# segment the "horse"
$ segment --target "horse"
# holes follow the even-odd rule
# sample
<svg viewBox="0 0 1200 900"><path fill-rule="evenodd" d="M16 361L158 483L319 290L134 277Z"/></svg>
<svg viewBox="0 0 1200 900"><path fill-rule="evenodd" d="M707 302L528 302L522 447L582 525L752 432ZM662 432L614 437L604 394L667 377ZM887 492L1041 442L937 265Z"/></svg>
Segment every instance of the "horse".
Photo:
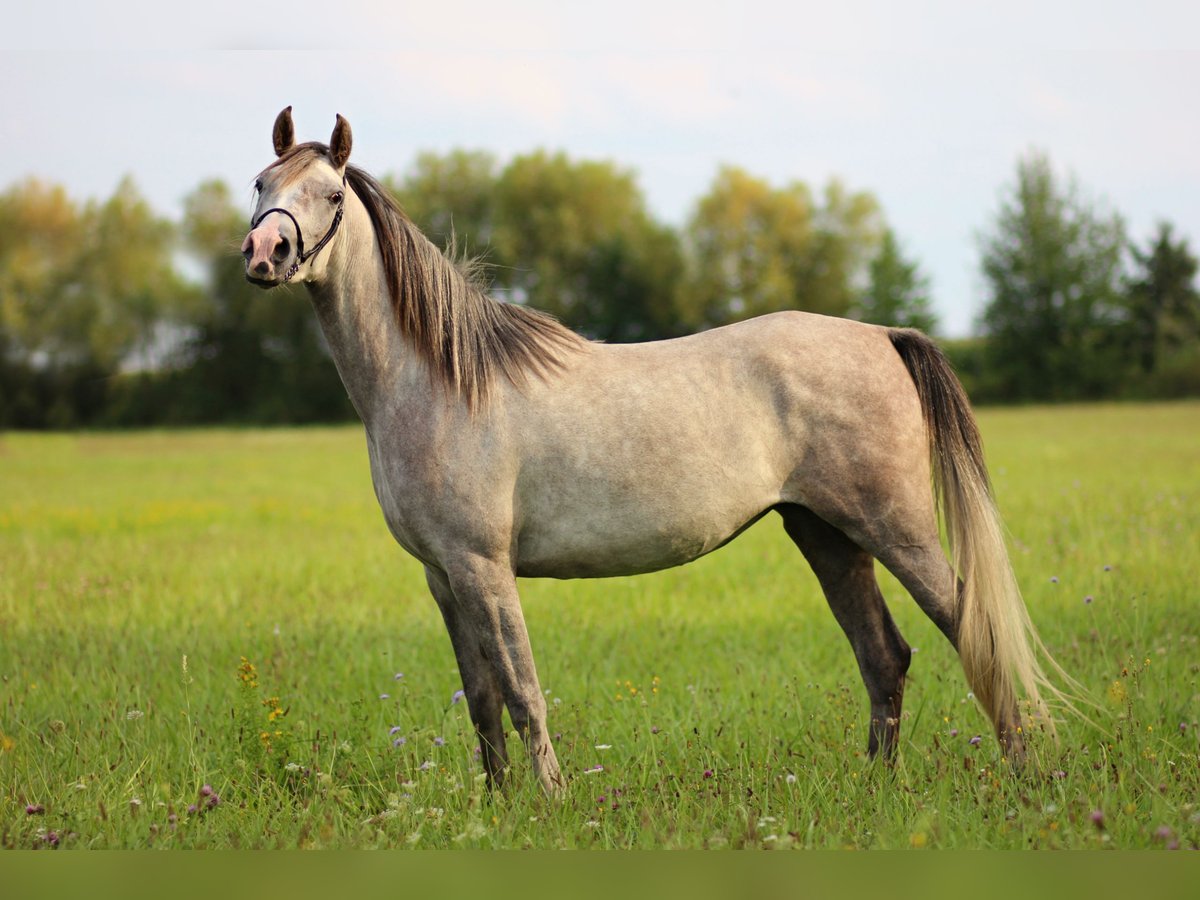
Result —
<svg viewBox="0 0 1200 900"><path fill-rule="evenodd" d="M517 577L593 578L644 573L688 563L723 546L772 510L809 564L856 657L869 702L868 754L890 760L895 756L911 650L890 615L875 577L875 559L894 575L957 650L969 687L991 721L1006 759L1023 759L1029 719L1053 723L1042 694L1062 696L1045 675L1043 646L1030 620L1008 558L978 429L965 392L938 346L923 333L794 311L779 312L670 340L625 345L590 342L551 317L521 304L498 302L428 240L377 180L349 162L353 132L339 114L329 142L296 143L290 105L273 125L274 160L257 176L254 214L242 247L247 279L266 289L293 281L304 284L349 397L364 425L374 491L392 537L420 562L449 634L489 785L501 786L508 766L503 709L524 742L537 780L552 795L566 784L547 727L542 694L518 594ZM939 538L939 512L946 527L949 559Z"/></svg>

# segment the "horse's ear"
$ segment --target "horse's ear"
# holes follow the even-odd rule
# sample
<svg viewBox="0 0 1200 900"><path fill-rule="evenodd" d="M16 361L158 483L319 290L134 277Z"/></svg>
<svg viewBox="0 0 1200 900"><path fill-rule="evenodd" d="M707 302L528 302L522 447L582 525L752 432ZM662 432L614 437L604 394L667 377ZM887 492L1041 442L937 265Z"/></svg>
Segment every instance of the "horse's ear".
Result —
<svg viewBox="0 0 1200 900"><path fill-rule="evenodd" d="M352 143L352 134L349 123L338 113L330 142L330 154L332 163L335 169L340 170L346 165L350 155Z"/></svg>
<svg viewBox="0 0 1200 900"><path fill-rule="evenodd" d="M273 143L276 154L281 157L293 147L295 133L291 113L292 108L290 105L279 113L274 123L273 136Z"/></svg>

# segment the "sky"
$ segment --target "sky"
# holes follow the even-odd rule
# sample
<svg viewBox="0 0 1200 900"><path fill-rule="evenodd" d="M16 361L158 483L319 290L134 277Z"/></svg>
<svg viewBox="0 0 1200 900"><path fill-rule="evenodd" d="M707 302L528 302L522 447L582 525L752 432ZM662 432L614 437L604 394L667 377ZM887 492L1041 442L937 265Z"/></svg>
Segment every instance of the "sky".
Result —
<svg viewBox="0 0 1200 900"><path fill-rule="evenodd" d="M207 178L221 178L248 204L254 174L273 159L269 134L277 111L292 104L299 140L328 140L337 112L347 117L354 131L353 161L376 174L402 174L420 150L485 149L504 159L538 148L564 151L575 159L609 159L633 170L655 216L681 227L723 163L737 165L779 186L799 180L817 188L833 177L877 197L905 252L927 275L944 334L970 334L986 299L979 267L979 235L989 229L1022 155L1039 150L1099 209L1122 214L1135 241L1143 245L1163 218L1200 246L1200 4L1151 0L1137 4L1118 2L836 2L529 2L327 0L323 3L234 3L224 0L182 5L134 0L89 4L1 2L0 85L0 190L28 176L62 184L75 199L108 197L127 174L160 213L177 218L183 197Z"/></svg>

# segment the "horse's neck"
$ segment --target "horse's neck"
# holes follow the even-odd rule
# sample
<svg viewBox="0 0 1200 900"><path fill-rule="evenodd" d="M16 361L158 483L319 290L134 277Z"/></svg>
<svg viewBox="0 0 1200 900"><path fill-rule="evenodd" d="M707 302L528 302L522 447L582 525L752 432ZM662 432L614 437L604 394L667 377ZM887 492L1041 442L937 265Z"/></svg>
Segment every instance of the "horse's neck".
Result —
<svg viewBox="0 0 1200 900"><path fill-rule="evenodd" d="M411 396L428 382L419 371L422 367L400 332L386 282L382 261L367 214L361 206L348 204L343 231L336 249L330 256L325 276L320 284L310 286L314 307L341 378L355 408L369 430L380 417L396 414L398 406L417 398Z"/></svg>

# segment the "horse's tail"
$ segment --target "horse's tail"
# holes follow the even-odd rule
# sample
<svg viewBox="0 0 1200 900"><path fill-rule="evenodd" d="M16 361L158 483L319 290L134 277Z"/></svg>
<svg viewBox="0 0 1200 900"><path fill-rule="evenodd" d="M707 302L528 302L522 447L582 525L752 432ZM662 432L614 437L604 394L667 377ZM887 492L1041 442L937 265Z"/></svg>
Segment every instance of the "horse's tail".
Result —
<svg viewBox="0 0 1200 900"><path fill-rule="evenodd" d="M1001 742L1018 753L1023 744L1018 699L1023 695L1033 715L1054 730L1042 693L1070 703L1047 679L1038 656L1046 653L1029 617L1006 551L1002 526L986 468L981 437L964 390L938 346L921 332L910 329L889 329L889 336L916 385L929 438L934 487L946 528L952 563L960 581L957 596L957 647L969 685L994 724Z"/></svg>

